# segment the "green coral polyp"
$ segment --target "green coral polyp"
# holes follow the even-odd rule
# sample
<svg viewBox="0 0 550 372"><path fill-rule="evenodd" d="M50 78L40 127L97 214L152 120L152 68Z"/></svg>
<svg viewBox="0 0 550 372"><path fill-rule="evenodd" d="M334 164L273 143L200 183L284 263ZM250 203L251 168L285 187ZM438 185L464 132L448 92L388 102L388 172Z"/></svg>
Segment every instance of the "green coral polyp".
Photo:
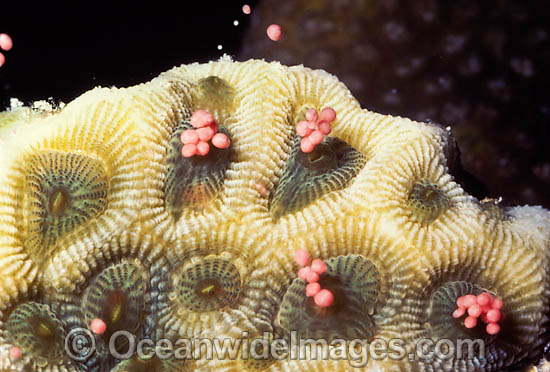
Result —
<svg viewBox="0 0 550 372"><path fill-rule="evenodd" d="M107 325L107 338L115 332L119 330L125 330L131 332L135 332L140 326L142 321L146 290L147 286L143 278L144 273L142 268L128 262L122 262L107 267L91 281L89 285L84 292L82 306L87 325L94 319L98 318L104 320Z"/></svg>
<svg viewBox="0 0 550 372"><path fill-rule="evenodd" d="M62 323L48 305L34 302L27 302L16 307L11 313L8 319L6 327L8 334L8 340L13 344L21 348L22 351L36 361L37 365L44 367L50 364L55 364L59 363L63 356L64 350L64 331Z"/></svg>
<svg viewBox="0 0 550 372"><path fill-rule="evenodd" d="M307 297L305 291L307 282L299 278L294 279L284 296L278 318L280 325L288 332L297 331L301 337L324 338L343 338L347 339L356 338L368 338L375 334L376 328L375 322L372 316L379 298L381 286L381 278L376 266L368 259L360 255L349 255L332 258L325 261L327 265L327 271L320 276L319 283L321 287L330 290L334 295L334 303L328 307L321 308L314 304L312 297Z"/></svg>
<svg viewBox="0 0 550 372"><path fill-rule="evenodd" d="M295 137L292 150L283 174L271 200L270 211L273 218L277 219L287 214L301 210L325 194L345 188L365 165L367 159L363 154L337 138L329 137L323 140L312 152L307 154L300 150L300 137Z"/></svg>
<svg viewBox="0 0 550 372"><path fill-rule="evenodd" d="M450 206L450 201L446 194L440 189L438 185L426 180L422 180L417 182L413 185L409 194L408 205L413 214L422 225L427 225L433 222L447 210Z"/></svg>
<svg viewBox="0 0 550 372"><path fill-rule="evenodd" d="M509 219L509 216L504 208L502 208L500 204L501 200L497 199L486 198L480 201L480 205L483 212L491 218L496 220L503 221Z"/></svg>
<svg viewBox="0 0 550 372"><path fill-rule="evenodd" d="M218 258L211 258L184 267L183 271L178 282L178 300L183 306L192 311L196 312L217 310L235 303L239 295L241 287L241 278L237 267L229 260Z"/></svg>
<svg viewBox="0 0 550 372"><path fill-rule="evenodd" d="M433 293L431 300L430 317L429 321L433 334L440 338L457 338L455 339L478 338L484 335L484 331L482 325L478 324L475 328L468 329L464 326L463 318L456 319L451 316L457 306L456 302L458 297L470 294L476 295L487 291L474 283L462 281L456 282L448 282L443 285Z"/></svg>
<svg viewBox="0 0 550 372"><path fill-rule="evenodd" d="M450 340L454 342L461 340L479 340L473 344L473 354L468 354L469 350L464 349L461 359L454 357L443 360L438 357L430 362L429 371L446 370L459 370L464 363L484 365L488 368L500 368L504 360L519 351L518 343L514 340L516 335L506 330L513 327L509 324L503 325L503 332L496 335L489 335L485 330L485 324L481 321L473 328L469 329L464 326L464 319L468 314L456 319L451 315L457 307L456 300L460 297L469 294L477 295L483 292L492 292L476 284L465 281L451 281L443 284L432 294L430 304L427 323L428 336L436 341L441 340ZM484 349L481 355L480 340Z"/></svg>
<svg viewBox="0 0 550 372"><path fill-rule="evenodd" d="M167 162L168 170L166 178L165 197L165 203L166 207L176 219L180 218L182 212L187 208L200 209L215 198L222 190L226 171L230 161L230 148L222 149L212 146L208 154L204 156L183 157L181 153L182 143L179 137L184 130L192 128L190 123L184 122L175 129L169 144ZM229 132L221 126L218 131L229 136Z"/></svg>
<svg viewBox="0 0 550 372"><path fill-rule="evenodd" d="M107 197L109 186L106 170L101 161L81 154L65 153L54 151L44 151L30 157L27 161L28 173L26 179L28 194L28 202L29 236L25 242L25 246L30 253L37 258L55 244L60 239L83 224L88 220L101 214L107 206Z"/></svg>

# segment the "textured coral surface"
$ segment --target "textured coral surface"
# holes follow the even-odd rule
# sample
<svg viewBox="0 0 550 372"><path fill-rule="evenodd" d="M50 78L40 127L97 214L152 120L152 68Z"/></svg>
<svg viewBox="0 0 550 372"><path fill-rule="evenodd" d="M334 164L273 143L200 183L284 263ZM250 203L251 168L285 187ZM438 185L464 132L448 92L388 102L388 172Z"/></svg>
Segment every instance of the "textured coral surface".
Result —
<svg viewBox="0 0 550 372"><path fill-rule="evenodd" d="M177 67L144 84L124 89L94 88L58 110L38 115L18 116L0 129L0 276L0 366L2 370L75 371L259 371L351 371L349 359L316 360L307 351L305 360L247 357L241 348L233 358L200 354L188 360L134 357L120 362L108 352L109 338L117 331L128 331L139 339L257 339L261 337L288 340L294 331L302 338L384 341L402 339L406 353L400 358L369 359L363 371L500 371L534 357L546 340L549 304L549 212L539 207L501 208L494 200L477 201L462 188L452 171L459 168L456 143L448 131L438 126L363 110L344 85L328 72L253 60L238 64L225 57L221 61ZM179 136L196 109L207 109L231 140L229 149L212 151L208 156L181 157ZM503 300L502 332L488 336L483 326L464 328L464 318L452 318L458 296L486 291ZM336 295L333 305L321 310L305 294L305 281L297 277L294 251L300 248L325 261L328 268L318 281ZM309 155L300 151L294 127L309 108L333 107L337 113L331 134ZM486 357L415 359L415 346L422 340L482 339ZM92 338L96 351L80 361L69 357L64 340L74 329L85 328L97 317L105 321L108 331ZM13 345L23 352L19 359L9 355ZM118 341L113 345L120 353L130 346Z"/></svg>

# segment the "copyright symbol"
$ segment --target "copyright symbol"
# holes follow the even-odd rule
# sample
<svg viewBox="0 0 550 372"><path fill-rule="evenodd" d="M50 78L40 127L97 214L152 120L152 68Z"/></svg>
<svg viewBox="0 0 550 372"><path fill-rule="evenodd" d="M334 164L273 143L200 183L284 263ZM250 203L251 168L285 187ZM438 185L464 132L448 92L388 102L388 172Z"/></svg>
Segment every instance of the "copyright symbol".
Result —
<svg viewBox="0 0 550 372"><path fill-rule="evenodd" d="M77 361L82 362L86 361L95 351L96 347L96 343L95 338L91 331L85 328L78 327L71 330L67 335L65 339L65 351L69 357L73 360Z"/></svg>

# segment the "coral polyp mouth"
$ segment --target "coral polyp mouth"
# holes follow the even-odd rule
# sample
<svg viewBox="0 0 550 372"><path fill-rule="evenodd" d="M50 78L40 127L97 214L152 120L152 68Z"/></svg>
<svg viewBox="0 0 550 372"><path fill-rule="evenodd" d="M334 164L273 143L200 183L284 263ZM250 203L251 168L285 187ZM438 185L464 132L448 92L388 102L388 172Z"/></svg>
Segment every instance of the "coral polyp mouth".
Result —
<svg viewBox="0 0 550 372"><path fill-rule="evenodd" d="M128 295L123 291L119 289L110 291L105 294L105 300L102 309L101 319L105 319L108 324L112 327L119 330L121 326L120 322L121 322L126 311L128 301L129 301Z"/></svg>
<svg viewBox="0 0 550 372"><path fill-rule="evenodd" d="M205 207L221 192L226 171L229 165L231 152L229 148L220 149L213 146L206 156L195 156L187 158L182 156L182 143L180 139L181 133L193 127L187 122L182 122L175 127L171 139L168 151L165 196L166 209L177 219L181 216L182 211L188 208L199 210ZM222 134L229 135L228 131L223 127L219 129Z"/></svg>
<svg viewBox="0 0 550 372"><path fill-rule="evenodd" d="M413 185L408 198L408 204L413 214L423 225L427 225L433 222L449 208L450 204L448 197L437 185L425 180L417 182Z"/></svg>
<svg viewBox="0 0 550 372"><path fill-rule="evenodd" d="M464 296L468 294L478 295L486 290L475 284L467 282L449 282L440 287L432 296L431 304L432 303L430 319L430 325L434 333L441 338L472 339L478 339L482 337L488 341L491 339L485 332L481 323L474 328L466 328L464 324L464 317L456 318L452 316L453 312L456 308L457 300L460 296Z"/></svg>
<svg viewBox="0 0 550 372"><path fill-rule="evenodd" d="M66 211L69 206L70 201L70 197L68 193L65 189L59 187L54 189L49 197L48 209L53 215L58 216L62 214Z"/></svg>
<svg viewBox="0 0 550 372"><path fill-rule="evenodd" d="M197 295L205 298L209 298L218 296L224 294L221 284L217 280L213 279L205 279L197 285L196 292Z"/></svg>

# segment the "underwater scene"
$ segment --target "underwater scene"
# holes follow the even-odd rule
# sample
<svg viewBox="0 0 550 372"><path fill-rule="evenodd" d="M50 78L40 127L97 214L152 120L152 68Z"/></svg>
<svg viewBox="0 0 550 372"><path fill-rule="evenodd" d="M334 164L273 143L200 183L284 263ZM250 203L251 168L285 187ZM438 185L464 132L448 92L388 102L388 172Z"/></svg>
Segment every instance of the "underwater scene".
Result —
<svg viewBox="0 0 550 372"><path fill-rule="evenodd" d="M57 4L18 4L0 17L0 371L149 372L183 371L364 372L546 372L550 371L550 114L550 3L542 0L417 0L233 0L224 2L84 3L65 8Z"/></svg>

